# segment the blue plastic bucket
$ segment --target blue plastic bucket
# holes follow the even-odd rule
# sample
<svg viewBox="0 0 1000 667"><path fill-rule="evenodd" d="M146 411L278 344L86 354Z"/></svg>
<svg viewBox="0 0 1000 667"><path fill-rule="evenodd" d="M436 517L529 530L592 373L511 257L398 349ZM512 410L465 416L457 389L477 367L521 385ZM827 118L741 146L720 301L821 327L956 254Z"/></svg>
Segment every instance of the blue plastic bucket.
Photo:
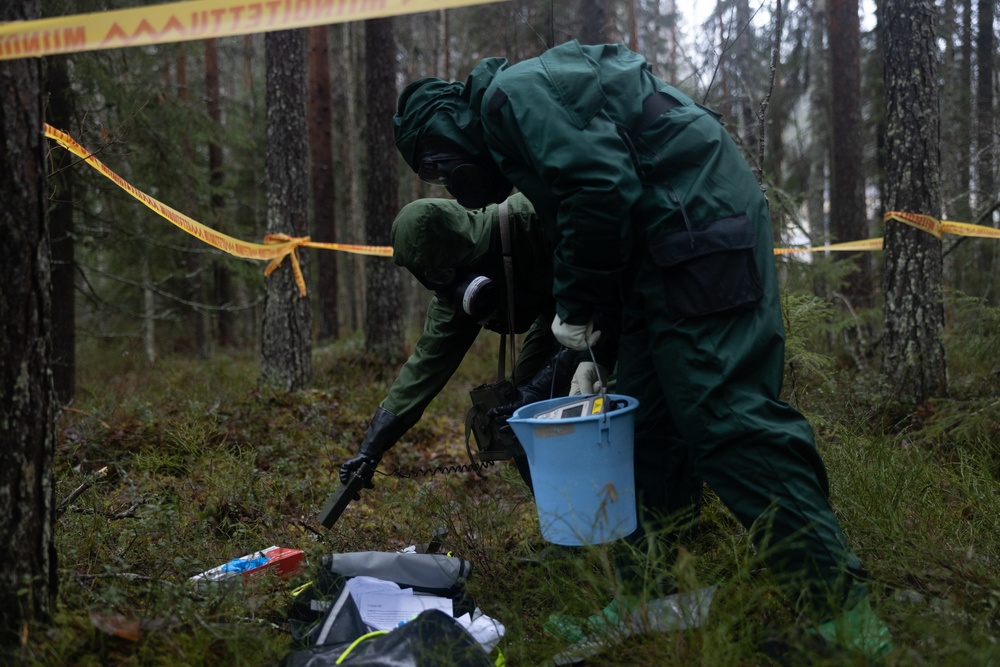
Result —
<svg viewBox="0 0 1000 667"><path fill-rule="evenodd" d="M601 414L559 419L537 419L537 415L584 398L580 396L563 397L529 404L517 409L509 421L527 456L542 536L549 543L571 546L598 544L622 538L637 528L633 458L634 412L640 403L636 398L609 394L606 398L611 406L624 403L623 407Z"/></svg>

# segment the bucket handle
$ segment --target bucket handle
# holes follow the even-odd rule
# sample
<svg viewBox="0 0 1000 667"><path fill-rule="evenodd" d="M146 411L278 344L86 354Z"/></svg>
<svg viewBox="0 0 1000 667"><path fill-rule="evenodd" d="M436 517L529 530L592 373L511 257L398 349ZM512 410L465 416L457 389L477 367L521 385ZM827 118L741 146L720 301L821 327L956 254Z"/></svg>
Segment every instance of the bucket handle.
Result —
<svg viewBox="0 0 1000 667"><path fill-rule="evenodd" d="M601 411L603 415L605 424L608 420L608 407L607 390L606 386L607 382L607 378L604 378L601 385L600 395L602 399L601 406ZM587 349L596 368L599 367L592 348L588 342Z"/></svg>

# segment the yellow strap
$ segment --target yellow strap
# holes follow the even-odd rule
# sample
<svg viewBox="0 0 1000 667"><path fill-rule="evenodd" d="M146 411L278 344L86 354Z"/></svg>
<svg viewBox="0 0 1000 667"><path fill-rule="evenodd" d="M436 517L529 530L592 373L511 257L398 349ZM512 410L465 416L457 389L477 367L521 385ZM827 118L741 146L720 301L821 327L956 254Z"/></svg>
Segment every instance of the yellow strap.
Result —
<svg viewBox="0 0 1000 667"><path fill-rule="evenodd" d="M374 631L359 637L351 643L343 653L339 657L334 664L341 664L356 646L361 642L367 639L386 634L389 632L381 629L380 631Z"/></svg>

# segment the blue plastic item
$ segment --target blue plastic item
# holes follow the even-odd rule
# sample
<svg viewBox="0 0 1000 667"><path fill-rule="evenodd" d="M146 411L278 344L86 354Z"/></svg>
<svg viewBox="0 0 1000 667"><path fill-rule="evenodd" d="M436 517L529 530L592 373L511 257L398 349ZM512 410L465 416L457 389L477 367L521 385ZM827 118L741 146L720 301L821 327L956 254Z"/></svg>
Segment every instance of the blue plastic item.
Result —
<svg viewBox="0 0 1000 667"><path fill-rule="evenodd" d="M226 563L222 566L222 570L228 572L244 572L266 564L268 560L267 556L250 559L243 557L234 559Z"/></svg>
<svg viewBox="0 0 1000 667"><path fill-rule="evenodd" d="M613 405L625 405L605 413L560 419L537 419L536 415L549 412L563 404L579 401L581 396L562 397L534 403L519 408L508 421L518 438L527 456L542 536L548 542L568 546L598 544L622 538L637 528L633 458L634 412L640 403L636 398L610 394L605 398Z"/></svg>

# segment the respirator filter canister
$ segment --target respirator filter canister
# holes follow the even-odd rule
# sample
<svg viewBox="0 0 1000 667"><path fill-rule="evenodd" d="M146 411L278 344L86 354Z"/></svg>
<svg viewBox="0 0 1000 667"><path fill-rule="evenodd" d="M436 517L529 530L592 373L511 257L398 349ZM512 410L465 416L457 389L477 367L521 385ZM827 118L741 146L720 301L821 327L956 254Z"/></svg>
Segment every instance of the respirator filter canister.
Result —
<svg viewBox="0 0 1000 667"><path fill-rule="evenodd" d="M495 282L485 276L479 275L460 285L456 293L461 289L461 303L463 311L478 321L485 319L497 307L499 294Z"/></svg>

